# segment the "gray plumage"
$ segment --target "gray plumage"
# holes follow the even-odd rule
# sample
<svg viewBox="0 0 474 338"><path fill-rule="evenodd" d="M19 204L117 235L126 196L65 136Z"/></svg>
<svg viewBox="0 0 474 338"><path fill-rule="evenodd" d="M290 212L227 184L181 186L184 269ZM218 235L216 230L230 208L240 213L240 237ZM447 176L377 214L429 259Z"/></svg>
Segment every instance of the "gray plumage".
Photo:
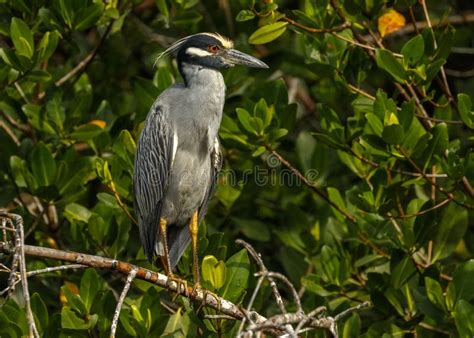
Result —
<svg viewBox="0 0 474 338"><path fill-rule="evenodd" d="M185 70L188 74L188 83L175 85L164 91L154 103L147 118L137 146L134 181L137 211L141 237L147 257L151 260L153 256L158 233L160 217L166 219L168 226L168 241L171 267L175 266L191 239L187 226L194 211L198 210L200 222L206 210L208 200L211 196L220 166L220 152L217 132L221 121L226 88L220 71L187 64ZM163 248L157 244L155 253L161 257Z"/></svg>
<svg viewBox="0 0 474 338"><path fill-rule="evenodd" d="M225 98L225 83L219 69L231 67L237 63L253 67L267 68L266 64L255 58L234 49L232 41L214 33L202 33L180 39L162 54L177 53L178 68L184 80L184 84L176 84L164 91L156 100L150 110L138 142L133 179L134 183L135 205L141 239L145 253L151 262L155 256L165 256L164 244L159 240L160 218L166 220L166 229L169 254L169 268L173 269L192 239L188 227L193 213L198 212L198 223L202 220L205 214L208 202L212 195L221 164L218 134ZM195 265L195 277L198 284L198 271Z"/></svg>

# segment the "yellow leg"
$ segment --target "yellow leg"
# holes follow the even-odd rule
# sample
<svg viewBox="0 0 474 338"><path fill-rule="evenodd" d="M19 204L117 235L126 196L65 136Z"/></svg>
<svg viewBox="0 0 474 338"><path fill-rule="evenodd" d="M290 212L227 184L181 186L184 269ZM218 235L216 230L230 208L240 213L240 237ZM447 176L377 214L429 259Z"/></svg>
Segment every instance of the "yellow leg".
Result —
<svg viewBox="0 0 474 338"><path fill-rule="evenodd" d="M198 247L198 215L197 211L195 211L191 219L191 221L189 225L189 229L191 237L192 250L193 262L193 274L195 286L200 286L200 276L199 272L198 253L197 251Z"/></svg>
<svg viewBox="0 0 474 338"><path fill-rule="evenodd" d="M165 271L165 274L170 277L173 276L171 269L171 267L169 257L169 253L168 249L166 232L167 224L165 219L161 218L160 219L160 239L164 249L164 256L160 257L162 265Z"/></svg>

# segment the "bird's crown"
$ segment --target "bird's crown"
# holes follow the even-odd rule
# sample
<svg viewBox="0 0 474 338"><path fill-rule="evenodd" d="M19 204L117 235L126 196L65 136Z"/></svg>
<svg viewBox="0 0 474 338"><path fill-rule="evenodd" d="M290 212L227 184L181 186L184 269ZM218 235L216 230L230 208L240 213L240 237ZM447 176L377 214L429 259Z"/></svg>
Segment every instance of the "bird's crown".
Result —
<svg viewBox="0 0 474 338"><path fill-rule="evenodd" d="M232 40L228 38L217 33L204 32L185 37L180 39L175 42L159 55L157 60L166 55L176 55L181 49L186 48L200 48L204 50L207 49L212 53L213 48L217 47L218 48L228 49L233 48L234 44ZM199 53L198 51L194 50L195 52Z"/></svg>

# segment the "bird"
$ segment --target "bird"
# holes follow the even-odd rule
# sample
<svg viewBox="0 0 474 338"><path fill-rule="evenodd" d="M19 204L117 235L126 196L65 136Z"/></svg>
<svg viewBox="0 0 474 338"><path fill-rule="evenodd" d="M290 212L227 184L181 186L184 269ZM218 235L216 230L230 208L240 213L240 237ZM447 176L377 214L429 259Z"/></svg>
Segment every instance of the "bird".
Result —
<svg viewBox="0 0 474 338"><path fill-rule="evenodd" d="M235 49L232 40L217 33L198 33L180 39L167 48L159 57L166 55L175 55L179 72L183 79L183 83L174 84L161 93L156 99L148 113L137 143L133 176L134 206L137 217L141 242L148 260L158 266L160 262L167 277L174 277L173 272L185 249L191 244L193 261L193 277L195 286L200 287L199 263L197 254L198 226L206 212L209 200L212 196L222 161L218 133L223 113L226 88L221 70L239 65L257 68L269 68L266 64L258 59Z"/></svg>

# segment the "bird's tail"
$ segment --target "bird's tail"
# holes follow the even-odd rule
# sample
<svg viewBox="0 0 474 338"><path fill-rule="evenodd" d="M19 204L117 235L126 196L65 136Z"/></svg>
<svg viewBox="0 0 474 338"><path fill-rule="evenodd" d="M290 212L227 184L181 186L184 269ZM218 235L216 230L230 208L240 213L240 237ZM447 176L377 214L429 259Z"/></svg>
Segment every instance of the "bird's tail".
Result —
<svg viewBox="0 0 474 338"><path fill-rule="evenodd" d="M191 238L188 226L172 226L167 228L167 240L169 248L169 256L171 268L173 270L177 264L179 260L183 254L185 249L187 248L191 241Z"/></svg>

